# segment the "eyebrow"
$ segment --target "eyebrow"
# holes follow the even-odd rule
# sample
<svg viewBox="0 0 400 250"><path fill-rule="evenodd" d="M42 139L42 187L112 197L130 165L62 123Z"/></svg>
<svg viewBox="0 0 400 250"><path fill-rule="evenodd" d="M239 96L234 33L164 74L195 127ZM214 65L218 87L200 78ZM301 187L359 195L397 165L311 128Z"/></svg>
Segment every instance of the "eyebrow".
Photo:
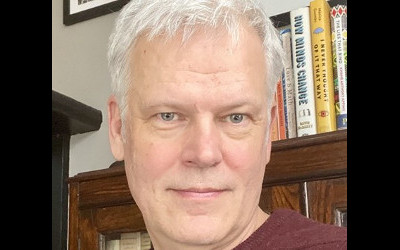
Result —
<svg viewBox="0 0 400 250"><path fill-rule="evenodd" d="M141 108L142 110L146 111L154 109L162 108L183 109L189 111L193 111L193 109L197 109L193 103L181 102L183 101L175 100L166 100L166 101L142 103ZM235 109L244 107L248 107L258 109L256 110L261 109L262 105L261 103L256 102L253 100L240 100L232 102L229 101L225 103L221 102L217 104L216 104L214 108L219 112L222 112Z"/></svg>

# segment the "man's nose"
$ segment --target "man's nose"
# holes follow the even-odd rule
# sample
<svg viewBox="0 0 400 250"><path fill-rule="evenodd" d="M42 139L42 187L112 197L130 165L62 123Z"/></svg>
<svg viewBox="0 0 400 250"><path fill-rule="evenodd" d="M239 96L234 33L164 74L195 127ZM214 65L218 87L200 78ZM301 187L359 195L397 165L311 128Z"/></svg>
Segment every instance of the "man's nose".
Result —
<svg viewBox="0 0 400 250"><path fill-rule="evenodd" d="M222 161L221 142L221 135L218 130L217 124L211 119L204 119L191 125L187 134L186 142L183 147L182 154L182 160L186 166L195 167L199 167L203 168L216 166Z"/></svg>

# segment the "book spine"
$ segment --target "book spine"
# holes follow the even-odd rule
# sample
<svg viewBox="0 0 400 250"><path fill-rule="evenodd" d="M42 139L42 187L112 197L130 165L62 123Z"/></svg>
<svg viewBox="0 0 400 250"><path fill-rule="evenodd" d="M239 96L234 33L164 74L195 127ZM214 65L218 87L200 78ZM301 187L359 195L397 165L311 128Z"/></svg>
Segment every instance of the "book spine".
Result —
<svg viewBox="0 0 400 250"><path fill-rule="evenodd" d="M283 90L282 83L282 79L279 79L278 83L277 84L277 92L276 90L277 96L277 112L278 118L277 116L278 122L278 126L279 140L287 139L286 138L285 118L284 109Z"/></svg>
<svg viewBox="0 0 400 250"><path fill-rule="evenodd" d="M335 93L335 104L337 127L338 130L347 129L347 5L337 5L331 8L331 28L333 63L333 73Z"/></svg>
<svg viewBox="0 0 400 250"><path fill-rule="evenodd" d="M130 233L121 233L120 240L120 250L140 250L140 232L134 232Z"/></svg>
<svg viewBox="0 0 400 250"><path fill-rule="evenodd" d="M283 99L283 103L284 111L283 109L284 114L283 118L284 118L285 138L288 138L288 125L287 108L286 91L286 80L282 70L281 80L282 84Z"/></svg>
<svg viewBox="0 0 400 250"><path fill-rule="evenodd" d="M112 240L106 241L106 243L105 250L120 250L120 240L116 239L117 240Z"/></svg>
<svg viewBox="0 0 400 250"><path fill-rule="evenodd" d="M282 75L282 81L284 90L285 118L286 128L287 134L286 132L287 138L293 138L297 137L296 119L295 102L295 91L293 73L292 52L291 30L290 26L285 26L280 29L280 35L282 43L284 50L284 67Z"/></svg>
<svg viewBox="0 0 400 250"><path fill-rule="evenodd" d="M148 233L146 232L141 232L140 236L141 242L141 246L140 250L148 250L152 249L152 245L150 237Z"/></svg>
<svg viewBox="0 0 400 250"><path fill-rule="evenodd" d="M332 44L330 18L330 6L326 0L314 0L310 2L310 25L312 33L311 38L313 60L314 86L317 128L317 133L331 132L336 130L336 118L334 94L333 72L332 57Z"/></svg>
<svg viewBox="0 0 400 250"><path fill-rule="evenodd" d="M292 39L293 62L294 78L295 88L296 110L297 136L299 137L316 134L316 119L313 80L312 56L311 47L311 39L309 15L309 7L304 7L290 11L290 19Z"/></svg>

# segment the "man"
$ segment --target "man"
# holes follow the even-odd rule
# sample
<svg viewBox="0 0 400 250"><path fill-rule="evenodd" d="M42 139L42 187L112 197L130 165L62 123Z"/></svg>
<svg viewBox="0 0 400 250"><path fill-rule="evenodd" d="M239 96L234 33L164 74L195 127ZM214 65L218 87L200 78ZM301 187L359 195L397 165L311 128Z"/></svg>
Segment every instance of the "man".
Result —
<svg viewBox="0 0 400 250"><path fill-rule="evenodd" d="M271 144L271 125L276 117L275 88L282 68L280 40L272 24L258 4L252 1L196 0L187 1L177 0L134 0L125 6L118 17L115 30L110 39L109 62L112 79L112 94L108 102L109 133L112 152L117 160L124 160L129 187L134 199L141 211L155 249L248 249L295 246L299 247L324 246L328 249L346 248L346 232L338 227L316 223L294 212L285 211L268 215L258 207L265 167L270 160ZM294 231L278 231L288 227L279 223L292 219Z"/></svg>

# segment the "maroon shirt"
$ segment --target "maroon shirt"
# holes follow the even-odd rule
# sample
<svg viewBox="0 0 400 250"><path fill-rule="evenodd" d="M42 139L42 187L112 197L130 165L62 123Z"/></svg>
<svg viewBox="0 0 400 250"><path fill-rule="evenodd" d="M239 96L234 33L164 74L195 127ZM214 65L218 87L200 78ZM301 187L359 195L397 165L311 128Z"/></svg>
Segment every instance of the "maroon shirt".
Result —
<svg viewBox="0 0 400 250"><path fill-rule="evenodd" d="M264 250L287 249L312 249L310 250L321 249L333 250L340 249L347 249L347 228L322 223L314 221L293 210L285 209L276 209L269 217L252 235L243 242L234 248L233 250Z"/></svg>
<svg viewBox="0 0 400 250"><path fill-rule="evenodd" d="M251 250L280 249L347 249L347 228L322 223L314 221L293 210L285 209L276 209L269 217L252 235L243 242L233 249L236 250Z"/></svg>

